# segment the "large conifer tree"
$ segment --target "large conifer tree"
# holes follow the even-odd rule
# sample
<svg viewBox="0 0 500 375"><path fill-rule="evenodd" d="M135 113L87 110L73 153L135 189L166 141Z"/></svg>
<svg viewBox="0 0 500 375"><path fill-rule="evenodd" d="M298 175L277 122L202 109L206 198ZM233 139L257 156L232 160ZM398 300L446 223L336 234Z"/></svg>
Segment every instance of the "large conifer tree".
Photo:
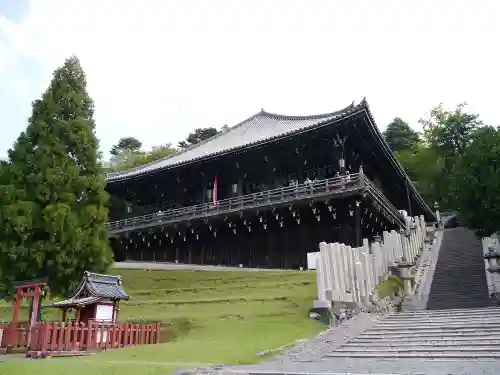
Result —
<svg viewBox="0 0 500 375"><path fill-rule="evenodd" d="M78 59L71 56L55 71L49 87L39 100L35 101L26 131L21 134L9 153L9 184L2 186L0 193L0 279L3 288L9 288L11 281L48 276L51 290L55 294L66 295L71 292L85 270L103 272L112 261L112 254L108 244L107 222L108 214L107 207L108 196L105 190L105 180L98 159L99 153L93 117L93 103L86 90L86 78Z"/></svg>

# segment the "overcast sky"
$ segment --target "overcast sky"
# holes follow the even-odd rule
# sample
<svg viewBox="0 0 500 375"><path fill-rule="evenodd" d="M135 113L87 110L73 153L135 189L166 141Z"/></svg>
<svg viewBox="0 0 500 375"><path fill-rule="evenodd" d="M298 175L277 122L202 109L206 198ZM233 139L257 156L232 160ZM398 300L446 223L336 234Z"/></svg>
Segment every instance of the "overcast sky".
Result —
<svg viewBox="0 0 500 375"><path fill-rule="evenodd" d="M263 108L267 111L285 114L302 115L330 112L343 107L366 96L381 130L395 116L401 117L418 129L417 120L441 101L450 107L467 100L470 110L480 113L483 121L500 126L499 98L500 78L500 0L451 1L317 0L199 0L0 0L0 156L4 155L26 125L32 100L38 98L49 82L53 71L71 54L78 55L87 74L89 92L95 101L97 129L103 151L107 151L122 136L136 136L147 147L180 140L196 127L234 125Z"/></svg>

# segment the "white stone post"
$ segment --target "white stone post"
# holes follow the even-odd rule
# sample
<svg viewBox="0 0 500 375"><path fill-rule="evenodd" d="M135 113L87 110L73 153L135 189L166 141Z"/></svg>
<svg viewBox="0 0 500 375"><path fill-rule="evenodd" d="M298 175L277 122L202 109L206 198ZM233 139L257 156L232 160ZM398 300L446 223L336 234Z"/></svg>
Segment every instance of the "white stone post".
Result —
<svg viewBox="0 0 500 375"><path fill-rule="evenodd" d="M317 300L314 301L314 307L321 308L329 307L332 305L326 299L326 291L324 277L324 269L325 265L323 263L322 258L320 253L317 259L316 269L317 289Z"/></svg>
<svg viewBox="0 0 500 375"><path fill-rule="evenodd" d="M385 271L383 263L383 256L381 250L381 244L378 242L373 242L371 247L373 258L374 267L376 272L375 284L377 285L384 279Z"/></svg>
<svg viewBox="0 0 500 375"><path fill-rule="evenodd" d="M322 271L324 272L324 277L323 275L325 294L325 299L329 300L329 295L331 298L332 294L333 288L331 264L328 249L330 248L326 242L322 242L319 244L320 252L320 258L323 265Z"/></svg>
<svg viewBox="0 0 500 375"><path fill-rule="evenodd" d="M336 268L337 259L332 244L326 244L326 252L328 256L328 267L330 271L331 293L330 293L332 301L339 301L340 295L340 290L338 280L338 272Z"/></svg>

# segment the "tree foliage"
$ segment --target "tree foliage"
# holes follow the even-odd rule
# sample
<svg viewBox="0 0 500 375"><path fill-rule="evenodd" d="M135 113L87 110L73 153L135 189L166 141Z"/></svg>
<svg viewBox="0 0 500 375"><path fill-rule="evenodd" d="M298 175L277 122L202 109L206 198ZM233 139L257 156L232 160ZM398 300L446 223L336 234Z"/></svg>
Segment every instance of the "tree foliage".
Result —
<svg viewBox="0 0 500 375"><path fill-rule="evenodd" d="M188 135L185 140L179 142L177 146L181 148L185 148L199 143L214 136L220 132L214 127L208 127L206 128L198 128Z"/></svg>
<svg viewBox="0 0 500 375"><path fill-rule="evenodd" d="M178 152L178 149L172 147L171 144L168 143L163 145L153 147L150 151L144 152L123 152L111 158L109 168L105 168L108 172L125 170L129 169L155 161L160 159L166 157L173 155Z"/></svg>
<svg viewBox="0 0 500 375"><path fill-rule="evenodd" d="M112 253L109 247L107 227L108 212L106 207L108 198L105 188L105 180L98 160L99 154L93 115L93 103L86 90L86 79L77 57L70 57L55 71L50 85L39 100L34 101L27 128L18 138L9 154L9 164L3 174L3 184L0 190L0 288L9 289L13 281L48 276L50 289L55 294L68 295L82 276L85 270L104 272L112 260Z"/></svg>
<svg viewBox="0 0 500 375"><path fill-rule="evenodd" d="M484 237L500 232L500 129L487 126L479 129L475 132L457 160L452 176L454 183L451 190L454 198L454 202L466 226L475 230L478 236Z"/></svg>
<svg viewBox="0 0 500 375"><path fill-rule="evenodd" d="M420 137L418 132L414 131L407 123L400 118L396 116L392 121L387 127L383 134L385 139L393 151L397 152L405 150L409 150L417 146L420 142Z"/></svg>
<svg viewBox="0 0 500 375"><path fill-rule="evenodd" d="M423 127L425 139L429 145L440 149L445 157L450 157L461 154L469 143L473 134L478 127L482 125L478 114L473 114L465 112L466 103L461 103L452 111L444 109L442 104L432 109L428 118L419 120Z"/></svg>
<svg viewBox="0 0 500 375"><path fill-rule="evenodd" d="M124 137L119 140L117 144L112 147L110 151L110 154L115 156L125 152L128 153L137 153L140 149L142 146L142 142L133 137Z"/></svg>

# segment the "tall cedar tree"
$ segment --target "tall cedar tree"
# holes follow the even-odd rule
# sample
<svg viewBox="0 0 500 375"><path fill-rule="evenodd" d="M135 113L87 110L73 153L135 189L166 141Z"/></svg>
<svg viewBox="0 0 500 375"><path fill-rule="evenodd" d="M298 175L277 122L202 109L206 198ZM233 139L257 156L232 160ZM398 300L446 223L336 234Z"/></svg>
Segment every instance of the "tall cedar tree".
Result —
<svg viewBox="0 0 500 375"><path fill-rule="evenodd" d="M69 295L86 269L103 273L112 261L112 254L108 242L107 222L108 216L107 204L108 196L105 190L105 180L98 161L98 141L95 135L95 126L93 118L93 102L87 93L85 75L77 58L71 57L55 71L49 87L40 99L33 103L32 112L27 129L19 137L9 153L9 183L0 190L0 288L9 289L12 281L48 276L51 292L58 295Z"/></svg>

